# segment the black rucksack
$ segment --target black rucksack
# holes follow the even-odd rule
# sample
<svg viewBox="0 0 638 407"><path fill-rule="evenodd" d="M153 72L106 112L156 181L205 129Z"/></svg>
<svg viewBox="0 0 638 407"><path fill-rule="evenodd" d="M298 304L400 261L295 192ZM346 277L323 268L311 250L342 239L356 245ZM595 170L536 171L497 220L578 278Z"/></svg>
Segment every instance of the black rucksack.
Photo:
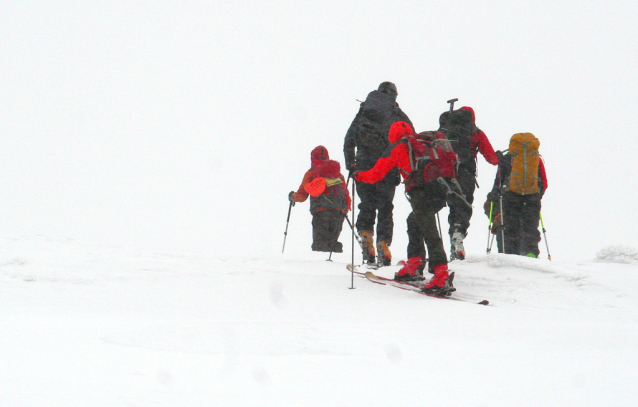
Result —
<svg viewBox="0 0 638 407"><path fill-rule="evenodd" d="M362 117L370 121L380 123L385 123L392 115L396 106L395 97L388 95L377 90L376 90L369 93L363 105Z"/></svg>
<svg viewBox="0 0 638 407"><path fill-rule="evenodd" d="M453 149L459 157L459 163L475 167L475 161L472 152L471 139L473 132L477 129L472 119L472 112L460 108L459 110L447 111L441 114L439 121L440 125L439 131L443 133L447 139L451 141Z"/></svg>
<svg viewBox="0 0 638 407"><path fill-rule="evenodd" d="M383 152L389 143L388 138L389 127L394 122L393 117L397 105L394 97L376 90L369 93L365 101L362 105L359 124L355 136L357 146L361 149L367 150L375 161Z"/></svg>

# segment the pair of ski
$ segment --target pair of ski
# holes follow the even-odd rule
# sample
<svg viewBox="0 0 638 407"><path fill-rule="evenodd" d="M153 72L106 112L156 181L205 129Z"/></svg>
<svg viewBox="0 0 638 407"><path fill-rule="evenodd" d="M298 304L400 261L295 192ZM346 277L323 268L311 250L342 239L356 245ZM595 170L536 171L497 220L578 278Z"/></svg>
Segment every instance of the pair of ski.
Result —
<svg viewBox="0 0 638 407"><path fill-rule="evenodd" d="M406 281L398 281L375 275L371 270L376 270L379 266L365 264L360 266L348 264L347 269L356 274L363 276L370 281L378 284L387 285L406 290L415 292L429 297L474 303L482 305L489 305L489 300L479 300L466 296L456 294L455 296L439 296L421 291L423 283L416 281L412 282ZM451 272L450 279L454 279L454 273Z"/></svg>

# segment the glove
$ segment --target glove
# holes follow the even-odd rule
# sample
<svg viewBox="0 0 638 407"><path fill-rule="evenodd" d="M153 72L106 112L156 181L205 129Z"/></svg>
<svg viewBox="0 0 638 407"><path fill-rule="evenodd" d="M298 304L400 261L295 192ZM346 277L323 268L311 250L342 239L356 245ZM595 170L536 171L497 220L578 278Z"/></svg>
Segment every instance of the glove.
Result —
<svg viewBox="0 0 638 407"><path fill-rule="evenodd" d="M497 150L495 153L499 160L499 163L502 159L504 154L503 153L501 150Z"/></svg>
<svg viewBox="0 0 638 407"><path fill-rule="evenodd" d="M288 196L288 199L291 203L293 207L295 204L295 202L293 196L295 192L293 191L291 191Z"/></svg>
<svg viewBox="0 0 638 407"><path fill-rule="evenodd" d="M485 215L489 217L490 216L491 204L492 206L492 201L488 200L483 204Z"/></svg>
<svg viewBox="0 0 638 407"><path fill-rule="evenodd" d="M502 224L502 220L500 212L493 220L492 222L491 233L495 235L497 234L498 230L501 226Z"/></svg>
<svg viewBox="0 0 638 407"><path fill-rule="evenodd" d="M353 178L356 171L356 163L352 163L348 165L347 168L350 177Z"/></svg>

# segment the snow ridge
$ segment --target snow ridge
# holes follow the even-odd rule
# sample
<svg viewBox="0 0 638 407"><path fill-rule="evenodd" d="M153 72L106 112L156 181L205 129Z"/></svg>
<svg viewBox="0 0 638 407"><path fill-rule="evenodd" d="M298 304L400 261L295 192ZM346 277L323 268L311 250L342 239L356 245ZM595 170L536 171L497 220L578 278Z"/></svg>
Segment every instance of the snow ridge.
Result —
<svg viewBox="0 0 638 407"><path fill-rule="evenodd" d="M619 245L611 245L603 248L598 252L596 257L596 261L601 262L615 263L626 264L638 264L638 250L632 247Z"/></svg>

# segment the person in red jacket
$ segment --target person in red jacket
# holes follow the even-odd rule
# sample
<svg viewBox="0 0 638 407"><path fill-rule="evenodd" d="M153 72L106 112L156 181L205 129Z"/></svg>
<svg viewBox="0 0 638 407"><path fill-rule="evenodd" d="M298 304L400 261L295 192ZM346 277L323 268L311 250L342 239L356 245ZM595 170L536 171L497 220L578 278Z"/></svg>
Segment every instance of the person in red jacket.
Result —
<svg viewBox="0 0 638 407"><path fill-rule="evenodd" d="M298 190L289 192L289 201L294 202L304 202L310 195L310 211L312 215L313 236L312 251L342 253L343 249L342 244L338 240L346 214L349 210L351 203L350 197L344 177L340 171L340 164L336 161L330 160L327 149L323 146L318 146L311 151L311 168L305 173L301 184Z"/></svg>
<svg viewBox="0 0 638 407"><path fill-rule="evenodd" d="M406 194L411 204L415 219L421 231L429 252L429 259L434 275L423 287L424 292L439 294L450 287L446 285L449 275L447 264L447 259L442 240L438 233L435 215L446 203L446 191L444 186L435 180L431 182L418 182L419 175L423 181L423 171L415 171L413 162L411 158L411 148L407 141L407 137L416 135L408 123L399 121L391 126L388 137L391 144L388 149L389 154L377 160L373 168L366 171L355 172L354 176L357 181L374 184L382 179L391 170L398 167L405 182ZM402 269L396 274L395 279L408 281L418 279L416 270L426 259L416 256L409 259ZM452 172L456 157L451 148L447 154L451 154L454 158L449 160L449 166ZM444 136L437 132L426 132L433 134ZM438 177L433 175L432 179Z"/></svg>
<svg viewBox="0 0 638 407"><path fill-rule="evenodd" d="M449 214L448 218L451 247L451 259L465 260L465 249L462 241L467 235L473 211L472 206L476 184L477 160L478 153L481 153L489 164L497 165L499 160L485 133L476 126L474 110L470 107L465 106L451 112L444 112L440 118L440 130L452 141L454 150L459 155L459 162L457 170L457 179L465 196L465 201L454 195L450 195L448 200Z"/></svg>
<svg viewBox="0 0 638 407"><path fill-rule="evenodd" d="M514 159L512 141L510 141L510 148L507 154L501 157L492 190L488 193L487 200L484 205L486 216L492 214L493 227L491 232L496 235L498 249L499 253L513 254L537 258L540 252L538 245L541 239L539 228L541 201L548 186L548 182L544 163L540 155L536 154L532 157L538 160L537 178L536 184L533 189L522 193L513 190L511 180ZM519 133L512 136L512 140L521 135L527 135L534 137L531 133Z"/></svg>

